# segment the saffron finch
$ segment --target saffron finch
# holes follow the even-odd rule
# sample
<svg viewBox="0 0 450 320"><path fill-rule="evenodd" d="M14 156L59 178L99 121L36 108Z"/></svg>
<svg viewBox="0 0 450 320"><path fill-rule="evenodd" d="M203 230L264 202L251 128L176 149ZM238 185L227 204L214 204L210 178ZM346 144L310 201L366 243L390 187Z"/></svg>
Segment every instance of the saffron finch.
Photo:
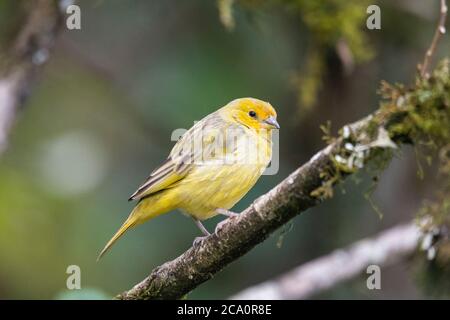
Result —
<svg viewBox="0 0 450 320"><path fill-rule="evenodd" d="M230 217L237 215L229 210L252 188L270 162L272 154L272 129L279 129L276 112L270 103L253 98L240 98L233 101L199 121L183 135L175 145L164 163L150 174L146 181L131 196L129 200L138 200L137 204L127 219L101 252L99 258L130 228L177 208L192 218L205 235L209 235L207 229L202 225L201 221L220 214Z"/></svg>

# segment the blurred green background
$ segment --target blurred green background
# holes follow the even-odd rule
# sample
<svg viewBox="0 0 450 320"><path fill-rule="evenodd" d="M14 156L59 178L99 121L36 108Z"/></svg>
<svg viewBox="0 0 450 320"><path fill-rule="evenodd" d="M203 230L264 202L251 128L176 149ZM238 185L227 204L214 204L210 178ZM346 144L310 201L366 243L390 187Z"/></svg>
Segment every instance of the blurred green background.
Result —
<svg viewBox="0 0 450 320"><path fill-rule="evenodd" d="M235 30L229 30L220 22L216 1L118 1L85 1L78 1L82 11L82 30L62 31L51 58L11 134L10 146L0 159L0 299L108 298L131 287L146 276L153 268L179 255L187 249L199 232L191 220L177 212L164 215L127 233L100 262L96 264L96 256L127 216L134 205L126 200L153 168L165 159L173 144L170 138L173 129L190 127L194 122L235 98L249 96L269 101L277 108L280 125L280 170L275 176L263 176L254 188L233 210L238 211L249 205L253 199L270 189L324 146L319 126L331 120L333 133L345 123L354 121L374 110L379 99L376 93L380 80L411 82L435 28L438 1L377 1L382 11L382 30L369 31L365 27L365 6L357 7L364 18L358 28L369 44L360 48L366 54L351 72L344 72L331 47L319 46L324 60L324 71L320 73L317 101L306 109L299 97L299 89L293 80L306 73L315 35L306 23L309 12L299 13L278 0L271 6L263 6L257 1L246 1L234 5ZM361 182L349 181L338 189L334 198L296 218L292 225L276 233L272 237L190 294L191 299L225 298L245 287L266 280L303 263L413 217L424 197L430 194L433 178L421 180L417 178L417 166L413 150L405 149L382 176L378 187L372 198L383 214L381 219L363 195L371 188L371 178L360 174ZM382 290L368 291L364 275L321 294L318 298L424 298L407 263L382 269ZM82 291L66 291L67 265L80 265ZM9 0L0 0L0 20L6 25L14 13ZM450 44L447 37L440 48L439 57L449 52ZM214 218L205 224L211 231L221 218Z"/></svg>

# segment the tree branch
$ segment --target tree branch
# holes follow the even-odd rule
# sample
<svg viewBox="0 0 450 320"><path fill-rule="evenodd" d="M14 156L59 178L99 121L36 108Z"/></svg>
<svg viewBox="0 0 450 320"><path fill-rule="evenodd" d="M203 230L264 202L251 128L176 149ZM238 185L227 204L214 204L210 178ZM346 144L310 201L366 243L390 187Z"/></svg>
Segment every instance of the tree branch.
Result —
<svg viewBox="0 0 450 320"><path fill-rule="evenodd" d="M339 283L350 279L362 273L371 264L382 266L389 265L411 255L417 247L421 234L419 227L414 223L397 226L381 233L373 238L361 240L344 249L336 250L330 254L304 264L275 279L267 281L244 290L231 297L231 299L270 299L274 300L281 299L304 299L319 293L334 286Z"/></svg>
<svg viewBox="0 0 450 320"><path fill-rule="evenodd" d="M431 44L429 48L426 52L422 65L420 67L420 74L422 78L428 78L429 76L428 71L429 65L438 45L441 38L446 32L445 26L448 9L446 2L446 0L440 0L440 16Z"/></svg>
<svg viewBox="0 0 450 320"><path fill-rule="evenodd" d="M19 31L6 58L6 65L0 75L0 154L6 149L7 145L9 132L12 126L18 111L25 101L30 91L36 75L40 68L48 59L50 51L53 46L56 35L62 20L62 15L58 6L58 1L52 0L34 0L25 3L27 12L22 28Z"/></svg>
<svg viewBox="0 0 450 320"><path fill-rule="evenodd" d="M319 152L308 162L294 172L278 185L266 194L255 200L252 205L242 212L238 218L232 219L221 228L218 233L213 234L205 239L197 246L192 247L176 259L166 263L154 269L148 277L128 291L118 295L116 299L179 299L196 287L211 278L228 264L242 256L267 238L270 234L296 216L321 202L321 199L313 194L325 184L333 184L337 181L333 179L326 180L324 173L336 171L335 158L342 150L345 139L341 137ZM362 134L372 123L373 118L378 117L377 113L346 127L348 131L360 141L356 144L369 148L382 146L362 141L368 138L366 134ZM391 120L395 116L393 112L390 116L383 115L383 124ZM340 173L342 178L346 175L345 171Z"/></svg>

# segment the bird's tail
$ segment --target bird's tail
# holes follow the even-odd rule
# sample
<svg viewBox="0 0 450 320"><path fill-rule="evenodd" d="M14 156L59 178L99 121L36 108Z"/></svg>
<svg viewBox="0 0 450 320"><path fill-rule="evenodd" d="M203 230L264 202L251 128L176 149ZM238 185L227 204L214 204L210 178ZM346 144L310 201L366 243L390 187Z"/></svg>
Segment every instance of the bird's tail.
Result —
<svg viewBox="0 0 450 320"><path fill-rule="evenodd" d="M97 258L98 262L101 258L111 247L128 229L136 225L138 221L137 217L132 213L123 224L116 233L109 241L101 252Z"/></svg>
<svg viewBox="0 0 450 320"><path fill-rule="evenodd" d="M167 212L175 208L175 202L171 201L161 201L163 194L155 195L147 198L139 202L133 210L127 219L119 229L116 233L106 245L99 255L97 261L107 252L110 248L126 231L132 227L140 224L148 220L156 217L163 213Z"/></svg>

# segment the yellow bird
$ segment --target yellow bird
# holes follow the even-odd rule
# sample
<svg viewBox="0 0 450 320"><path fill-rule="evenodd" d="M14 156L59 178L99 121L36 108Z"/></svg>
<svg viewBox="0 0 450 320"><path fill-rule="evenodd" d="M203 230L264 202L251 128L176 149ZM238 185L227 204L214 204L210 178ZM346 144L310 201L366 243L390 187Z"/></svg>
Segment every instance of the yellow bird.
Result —
<svg viewBox="0 0 450 320"><path fill-rule="evenodd" d="M270 103L253 98L241 98L232 101L223 107L205 117L186 132L175 145L164 163L150 174L147 179L129 199L139 201L127 219L101 252L99 258L130 228L177 208L192 218L205 235L210 235L201 222L218 214L230 217L237 215L228 210L236 204L254 185L270 162L272 154L272 129L279 129L276 112Z"/></svg>

